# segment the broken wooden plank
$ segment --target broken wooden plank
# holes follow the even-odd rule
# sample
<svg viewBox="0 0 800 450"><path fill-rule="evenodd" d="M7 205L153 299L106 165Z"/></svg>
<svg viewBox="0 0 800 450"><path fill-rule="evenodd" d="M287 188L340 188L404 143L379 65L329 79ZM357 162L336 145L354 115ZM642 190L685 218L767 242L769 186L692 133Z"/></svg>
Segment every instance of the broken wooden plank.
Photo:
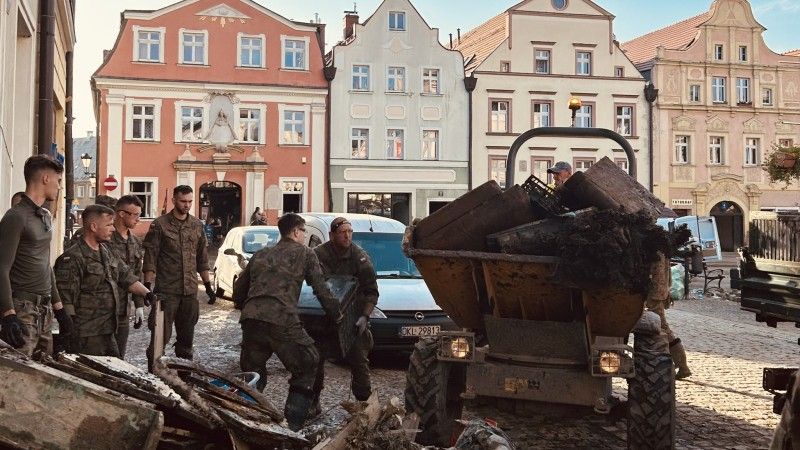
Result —
<svg viewBox="0 0 800 450"><path fill-rule="evenodd" d="M216 409L218 413L223 419L229 429L234 431L239 438L257 448L308 448L309 442L300 434L283 427L273 422L244 417L238 413L242 412L242 408L234 409L228 409L218 405Z"/></svg>
<svg viewBox="0 0 800 450"><path fill-rule="evenodd" d="M196 392L178 376L177 372L167 368L165 364L160 360L156 360L153 367L154 373L166 383L171 388L181 396L184 400L197 409L210 421L214 428L222 427L224 423L211 406Z"/></svg>
<svg viewBox="0 0 800 450"><path fill-rule="evenodd" d="M376 425L381 413L381 408L377 393L374 389L372 394L366 402L366 405L360 407L360 411L355 411L349 423L341 429L341 431L334 436L326 443L324 447L320 447L321 443L313 449L338 450L346 450L348 447L348 440L352 434L356 432L360 427L365 426L371 429Z"/></svg>

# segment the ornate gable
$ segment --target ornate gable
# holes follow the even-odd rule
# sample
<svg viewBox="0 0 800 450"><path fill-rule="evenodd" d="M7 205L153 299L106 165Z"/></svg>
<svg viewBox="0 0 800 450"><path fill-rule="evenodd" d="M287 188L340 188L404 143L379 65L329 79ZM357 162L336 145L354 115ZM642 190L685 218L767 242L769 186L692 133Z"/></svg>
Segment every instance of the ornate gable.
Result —
<svg viewBox="0 0 800 450"><path fill-rule="evenodd" d="M237 21L243 23L250 18L250 17L231 7L225 4L220 4L216 6L197 13L195 15L200 16L200 21L205 21L209 20L213 22L218 22L223 27L228 23L233 23Z"/></svg>
<svg viewBox="0 0 800 450"><path fill-rule="evenodd" d="M729 123L718 116L714 116L706 121L708 131L728 132L729 128Z"/></svg>
<svg viewBox="0 0 800 450"><path fill-rule="evenodd" d="M696 119L686 116L679 116L672 119L673 130L678 131L696 131Z"/></svg>
<svg viewBox="0 0 800 450"><path fill-rule="evenodd" d="M763 123L758 120L754 117L744 122L743 126L745 132L750 133L764 133L764 127Z"/></svg>

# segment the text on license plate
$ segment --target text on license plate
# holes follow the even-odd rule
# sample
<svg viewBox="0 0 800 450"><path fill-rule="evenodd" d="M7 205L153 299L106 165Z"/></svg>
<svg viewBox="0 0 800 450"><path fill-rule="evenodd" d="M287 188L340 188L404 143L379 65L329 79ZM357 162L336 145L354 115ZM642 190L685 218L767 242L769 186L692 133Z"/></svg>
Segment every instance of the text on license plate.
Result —
<svg viewBox="0 0 800 450"><path fill-rule="evenodd" d="M399 336L404 337L432 336L437 335L440 331L440 326L436 325L435 326L408 326L400 327Z"/></svg>

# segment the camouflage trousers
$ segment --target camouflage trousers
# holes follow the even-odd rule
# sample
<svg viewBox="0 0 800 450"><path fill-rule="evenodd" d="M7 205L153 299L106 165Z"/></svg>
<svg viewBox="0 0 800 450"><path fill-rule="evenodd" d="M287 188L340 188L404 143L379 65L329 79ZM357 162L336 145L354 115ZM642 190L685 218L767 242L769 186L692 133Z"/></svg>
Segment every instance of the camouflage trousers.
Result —
<svg viewBox="0 0 800 450"><path fill-rule="evenodd" d="M25 337L25 344L18 350L30 357L37 351L41 351L48 355L52 354L53 344L52 332L53 314L52 305L48 302L40 303L14 298L13 303L17 317L22 324L27 334Z"/></svg>
<svg viewBox="0 0 800 450"><path fill-rule="evenodd" d="M368 329L358 336L345 358L351 370L351 390L355 398L360 401L365 401L371 396L371 386L368 356L374 345L372 332ZM320 354L320 361L317 368L314 386L314 400L318 402L320 394L324 387L324 364L326 357L339 356L336 341L337 337L333 335L324 340L314 343Z"/></svg>
<svg viewBox="0 0 800 450"><path fill-rule="evenodd" d="M129 319L127 314L122 315L118 315L117 320L117 328L116 332L114 336L118 349L118 354L120 359L124 359L126 352L126 348L129 335L130 331L130 324Z"/></svg>
<svg viewBox="0 0 800 450"><path fill-rule="evenodd" d="M242 371L259 373L260 377L256 387L262 391L266 385L266 363L274 352L291 375L289 382L290 390L310 395L315 378L316 369L319 362L319 354L313 344L313 340L306 332L299 320L295 323L286 325L273 324L253 319L245 319L241 323L243 333L241 346L240 365Z"/></svg>
<svg viewBox="0 0 800 450"><path fill-rule="evenodd" d="M175 353L177 357L191 360L193 356L193 345L194 329L199 317L199 303L196 295L177 295L158 293L158 297L164 316L163 341L165 346L170 340L172 335L173 324L176 332ZM147 351L148 367L152 370L152 361L154 353L154 340L152 335ZM152 333L155 328L155 322L156 308L151 307L148 319L148 328Z"/></svg>
<svg viewBox="0 0 800 450"><path fill-rule="evenodd" d="M770 450L791 450L800 448L800 370L793 377L788 388L787 393L786 401L783 408L781 419L776 429L770 448Z"/></svg>
<svg viewBox="0 0 800 450"><path fill-rule="evenodd" d="M120 357L118 345L114 334L109 334L79 337L78 333L74 333L76 337L72 340L72 345L70 351L74 353L79 353L87 355L101 356Z"/></svg>

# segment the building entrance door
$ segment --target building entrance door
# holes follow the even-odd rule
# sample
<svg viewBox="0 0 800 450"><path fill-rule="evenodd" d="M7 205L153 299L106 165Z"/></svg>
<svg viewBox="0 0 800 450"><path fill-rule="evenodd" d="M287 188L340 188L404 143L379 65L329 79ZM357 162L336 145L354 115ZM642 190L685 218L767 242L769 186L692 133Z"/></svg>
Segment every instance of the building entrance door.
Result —
<svg viewBox="0 0 800 450"><path fill-rule="evenodd" d="M216 181L203 184L200 188L200 217L205 223L210 224L215 228L215 234L224 236L231 228L241 225L242 207L242 192L241 188L238 184L226 181Z"/></svg>
<svg viewBox="0 0 800 450"><path fill-rule="evenodd" d="M721 201L712 208L710 215L715 218L720 241L720 247L723 252L733 252L743 245L744 237L744 223L742 210L736 203L728 201Z"/></svg>

